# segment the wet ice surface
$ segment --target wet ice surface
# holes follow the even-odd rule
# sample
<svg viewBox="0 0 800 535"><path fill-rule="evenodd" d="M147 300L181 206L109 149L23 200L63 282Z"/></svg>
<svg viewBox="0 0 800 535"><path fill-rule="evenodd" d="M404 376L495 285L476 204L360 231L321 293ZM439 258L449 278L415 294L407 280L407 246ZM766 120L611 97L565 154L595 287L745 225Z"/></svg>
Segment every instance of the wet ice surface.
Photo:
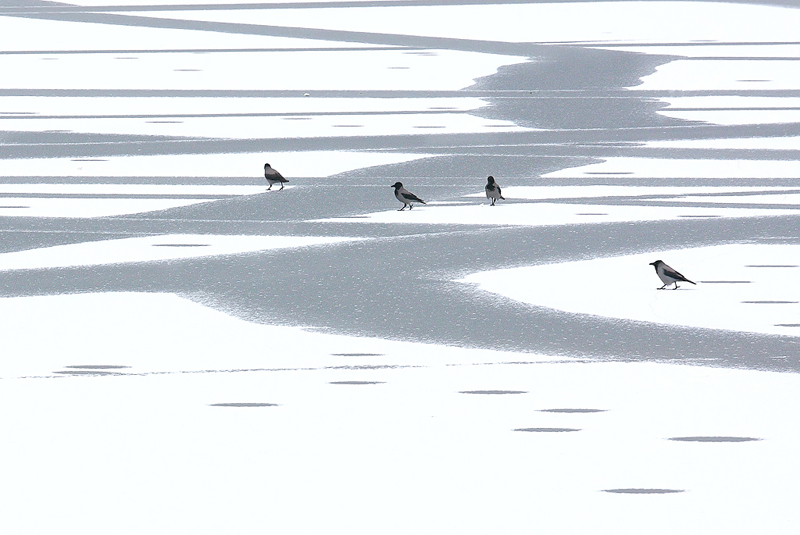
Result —
<svg viewBox="0 0 800 535"><path fill-rule="evenodd" d="M0 324L4 326L0 392L4 515L0 522L4 532L459 533L793 533L797 522L798 389L800 317L797 284L800 206L797 45L798 10L772 3L586 2L469 5L217 4L82 1L72 5L22 0L0 7L0 68ZM649 261L662 259L698 283L663 292ZM430 204L401 212L389 186L399 180ZM290 180L283 191L268 191L261 170L267 161ZM482 188L491 173L507 198L490 208Z"/></svg>

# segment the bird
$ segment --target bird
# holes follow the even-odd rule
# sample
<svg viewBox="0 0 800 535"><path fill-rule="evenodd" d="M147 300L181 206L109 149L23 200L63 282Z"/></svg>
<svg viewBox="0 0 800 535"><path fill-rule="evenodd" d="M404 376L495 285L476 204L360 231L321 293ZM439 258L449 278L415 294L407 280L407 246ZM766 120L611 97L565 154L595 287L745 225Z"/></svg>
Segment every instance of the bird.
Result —
<svg viewBox="0 0 800 535"><path fill-rule="evenodd" d="M280 183L281 185L280 191L284 188L284 183L290 182L282 176L279 172L271 167L269 163L265 163L264 168L265 177L269 185L268 192L275 183Z"/></svg>
<svg viewBox="0 0 800 535"><path fill-rule="evenodd" d="M486 197L491 200L491 206L494 206L497 199L505 200L501 192L501 188L496 184L493 176L488 176L487 180L487 184L485 186Z"/></svg>
<svg viewBox="0 0 800 535"><path fill-rule="evenodd" d="M427 203L415 195L404 188L402 182L397 182L390 187L394 187L395 198L396 196L397 200L403 203L403 207L399 211L403 211L407 206L411 209L413 209L413 204L415 202L424 204L428 204Z"/></svg>
<svg viewBox="0 0 800 535"><path fill-rule="evenodd" d="M659 290L665 289L665 287L671 284L676 284L674 289L678 289L678 281L688 282L696 286L696 283L688 279L665 263L660 260L656 260L648 265L653 265L660 280L665 283Z"/></svg>

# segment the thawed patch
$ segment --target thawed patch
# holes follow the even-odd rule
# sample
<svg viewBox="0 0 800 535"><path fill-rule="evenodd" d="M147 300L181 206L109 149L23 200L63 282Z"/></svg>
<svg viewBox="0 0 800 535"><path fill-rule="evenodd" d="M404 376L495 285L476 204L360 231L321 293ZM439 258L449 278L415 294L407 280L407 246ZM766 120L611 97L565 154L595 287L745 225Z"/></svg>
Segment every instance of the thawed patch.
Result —
<svg viewBox="0 0 800 535"><path fill-rule="evenodd" d="M551 428L521 428L515 429L513 430L519 432L542 433L555 433L574 432L581 431L581 429L573 428Z"/></svg>
<svg viewBox="0 0 800 535"><path fill-rule="evenodd" d="M672 441L687 442L696 442L719 443L734 443L743 442L760 441L760 438L727 436L693 436L689 437L674 437L667 439Z"/></svg>
<svg viewBox="0 0 800 535"><path fill-rule="evenodd" d="M208 406L217 407L247 408L272 407L279 406L278 404L272 403L246 402L230 402L228 403L217 403L211 404Z"/></svg>
<svg viewBox="0 0 800 535"><path fill-rule="evenodd" d="M680 493L685 492L684 490L676 489L648 488L621 488L617 489L606 489L602 492L621 494L667 494Z"/></svg>

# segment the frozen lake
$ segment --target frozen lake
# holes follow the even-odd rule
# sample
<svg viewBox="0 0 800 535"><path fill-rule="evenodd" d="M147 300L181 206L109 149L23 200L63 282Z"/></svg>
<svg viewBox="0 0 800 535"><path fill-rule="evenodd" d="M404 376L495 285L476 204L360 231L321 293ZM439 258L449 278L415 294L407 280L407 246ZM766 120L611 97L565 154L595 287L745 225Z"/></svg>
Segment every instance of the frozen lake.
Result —
<svg viewBox="0 0 800 535"><path fill-rule="evenodd" d="M564 2L343 1L297 2L11 1L0 4L0 307L4 351L0 366L2 531L9 533L86 533L623 534L794 533L798 524L800 421L800 153L800 10L781 0ZM665 291L650 263L660 258L698 284ZM428 203L402 212L390 186L398 181ZM506 198L491 207L482 187L494 175ZM265 161L290 180L267 191Z"/></svg>

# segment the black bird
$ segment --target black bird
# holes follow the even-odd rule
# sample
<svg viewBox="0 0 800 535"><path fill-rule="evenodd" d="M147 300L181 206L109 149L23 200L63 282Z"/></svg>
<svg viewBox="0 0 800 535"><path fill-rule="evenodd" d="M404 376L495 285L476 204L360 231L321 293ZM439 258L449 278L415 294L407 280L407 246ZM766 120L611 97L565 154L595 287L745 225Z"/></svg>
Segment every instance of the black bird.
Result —
<svg viewBox="0 0 800 535"><path fill-rule="evenodd" d="M395 196L397 200L403 203L403 207L398 211L402 211L408 206L410 210L414 208L412 203L418 203L427 204L423 200L418 197L404 188L402 182L397 182L393 185Z"/></svg>
<svg viewBox="0 0 800 535"><path fill-rule="evenodd" d="M278 171L272 168L269 163L265 163L264 168L265 177L269 185L268 192L275 183L280 183L281 185L280 191L284 188L284 183L290 182L282 176Z"/></svg>
<svg viewBox="0 0 800 535"><path fill-rule="evenodd" d="M496 184L493 176L488 176L487 180L487 184L485 186L486 197L491 200L491 206L495 205L496 200L500 199L505 200L501 192L501 188Z"/></svg>
<svg viewBox="0 0 800 535"><path fill-rule="evenodd" d="M660 260L656 260L648 265L653 265L660 280L665 283L659 290L663 289L670 284L676 284L674 289L678 289L677 282L681 281L690 283L696 285L693 281L689 280L680 273L669 266Z"/></svg>

